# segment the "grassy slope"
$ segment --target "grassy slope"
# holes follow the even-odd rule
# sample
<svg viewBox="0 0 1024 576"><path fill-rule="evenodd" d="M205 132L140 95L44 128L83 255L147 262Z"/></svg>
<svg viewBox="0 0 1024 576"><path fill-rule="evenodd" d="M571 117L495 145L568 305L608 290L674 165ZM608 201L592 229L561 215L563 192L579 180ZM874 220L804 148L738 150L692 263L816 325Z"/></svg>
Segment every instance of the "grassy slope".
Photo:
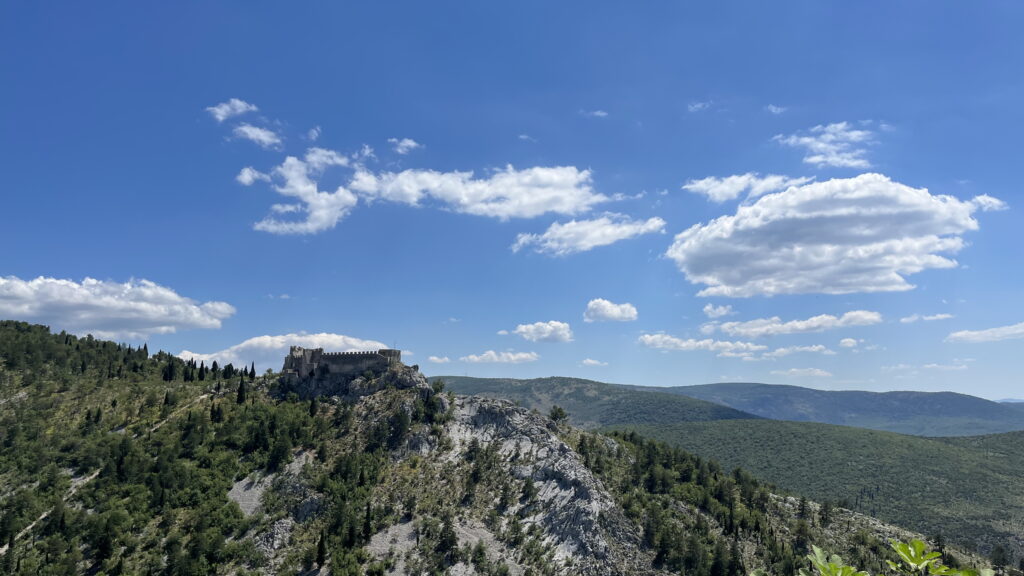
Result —
<svg viewBox="0 0 1024 576"><path fill-rule="evenodd" d="M695 386L670 387L660 390L717 403L766 418L778 420L807 421L859 427L925 436L967 436L1024 430L1024 409L967 395L949 392L900 392L828 391L792 386L746 383L721 383Z"/></svg>
<svg viewBox="0 0 1024 576"><path fill-rule="evenodd" d="M581 379L556 377L525 380L450 376L441 376L448 389L460 394L476 394L510 400L545 413L556 404L567 410L574 425L587 428L619 424L629 424L702 421L757 418L752 415L727 407L688 397L652 391L640 391L626 387Z"/></svg>
<svg viewBox="0 0 1024 576"><path fill-rule="evenodd" d="M756 421L729 421L629 426L642 434L716 460L729 467L741 466L767 481L819 500L847 500L854 508L890 522L930 534L942 533L946 538L970 546L1002 542L1021 552L1024 536L1024 432L970 438L930 439L885 432L806 422Z"/></svg>

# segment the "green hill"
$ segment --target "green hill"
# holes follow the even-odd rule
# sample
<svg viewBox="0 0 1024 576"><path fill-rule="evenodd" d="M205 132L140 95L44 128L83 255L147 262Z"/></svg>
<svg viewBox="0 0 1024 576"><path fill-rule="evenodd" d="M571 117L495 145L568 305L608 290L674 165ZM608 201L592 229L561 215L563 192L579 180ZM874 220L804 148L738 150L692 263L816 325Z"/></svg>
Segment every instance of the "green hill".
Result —
<svg viewBox="0 0 1024 576"><path fill-rule="evenodd" d="M619 426L715 460L728 467L739 466L763 479L813 499L839 502L861 512L932 535L942 534L946 539L985 550L997 542L1015 549L1019 556L1024 550L1024 433L1018 432L967 438L926 438L818 423L763 420L734 420L660 425Z"/></svg>
<svg viewBox="0 0 1024 576"><path fill-rule="evenodd" d="M751 383L718 383L704 385L641 389L662 391L717 403L768 419L816 422L881 430L924 436L968 436L1024 430L1024 406L995 402L972 396L950 392L921 392L907 391L885 392L849 391L825 391L794 386Z"/></svg>
<svg viewBox="0 0 1024 576"><path fill-rule="evenodd" d="M757 416L724 406L698 399L656 391L643 391L628 387L575 378L554 377L523 380L503 378L480 378L456 376L441 376L430 378L443 380L448 388L460 394L477 395L506 399L547 414L553 405L559 405L569 412L571 422L578 427L591 428L619 424L683 422L757 418Z"/></svg>

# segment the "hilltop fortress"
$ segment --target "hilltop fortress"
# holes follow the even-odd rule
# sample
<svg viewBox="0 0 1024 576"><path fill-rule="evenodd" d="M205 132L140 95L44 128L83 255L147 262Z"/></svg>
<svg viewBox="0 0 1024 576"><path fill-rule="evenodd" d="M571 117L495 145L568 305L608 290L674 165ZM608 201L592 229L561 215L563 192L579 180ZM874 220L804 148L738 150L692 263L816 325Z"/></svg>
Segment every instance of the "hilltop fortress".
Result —
<svg viewBox="0 0 1024 576"><path fill-rule="evenodd" d="M307 349L293 345L284 360L280 381L282 392L296 392L302 399L318 396L333 396L352 397L366 395L373 387L391 384L401 388L421 385L426 385L426 380L419 374L417 366L407 368L401 362L401 350L383 349L372 351L327 353L321 348Z"/></svg>

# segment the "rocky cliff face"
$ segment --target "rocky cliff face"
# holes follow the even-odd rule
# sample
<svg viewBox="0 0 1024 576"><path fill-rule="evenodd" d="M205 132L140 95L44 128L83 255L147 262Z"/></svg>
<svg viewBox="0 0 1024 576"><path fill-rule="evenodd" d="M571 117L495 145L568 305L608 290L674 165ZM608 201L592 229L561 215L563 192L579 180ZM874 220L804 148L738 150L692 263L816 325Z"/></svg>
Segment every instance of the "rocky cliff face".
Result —
<svg viewBox="0 0 1024 576"><path fill-rule="evenodd" d="M401 390L418 388L426 392L431 390L427 380L419 371L417 366L408 366L398 363L378 372L370 371L366 374L350 378L343 378L333 374L322 376L316 375L283 379L278 383L277 389L281 397L293 392L301 399L307 400L312 398L321 397L335 398L345 402L354 402L361 398L387 388L392 388Z"/></svg>

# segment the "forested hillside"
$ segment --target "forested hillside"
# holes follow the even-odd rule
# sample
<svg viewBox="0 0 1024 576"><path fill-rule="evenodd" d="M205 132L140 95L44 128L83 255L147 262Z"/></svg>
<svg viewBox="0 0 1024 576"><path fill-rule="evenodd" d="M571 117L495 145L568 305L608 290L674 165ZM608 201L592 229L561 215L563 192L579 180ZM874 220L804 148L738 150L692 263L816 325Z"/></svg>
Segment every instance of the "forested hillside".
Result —
<svg viewBox="0 0 1024 576"><path fill-rule="evenodd" d="M372 377L377 391L350 403L324 397L304 401L249 369L215 368L94 339L50 334L42 327L0 322L0 526L4 543L0 574L272 574L328 569L331 574L622 574L738 576L755 569L793 576L812 543L840 551L859 566L879 572L894 555L885 543L888 538L908 539L914 534L837 507L779 495L742 469L730 472L711 461L629 433L606 436L571 428L554 409L552 420L506 402L454 396L404 366ZM951 561L976 559L952 550Z"/></svg>

